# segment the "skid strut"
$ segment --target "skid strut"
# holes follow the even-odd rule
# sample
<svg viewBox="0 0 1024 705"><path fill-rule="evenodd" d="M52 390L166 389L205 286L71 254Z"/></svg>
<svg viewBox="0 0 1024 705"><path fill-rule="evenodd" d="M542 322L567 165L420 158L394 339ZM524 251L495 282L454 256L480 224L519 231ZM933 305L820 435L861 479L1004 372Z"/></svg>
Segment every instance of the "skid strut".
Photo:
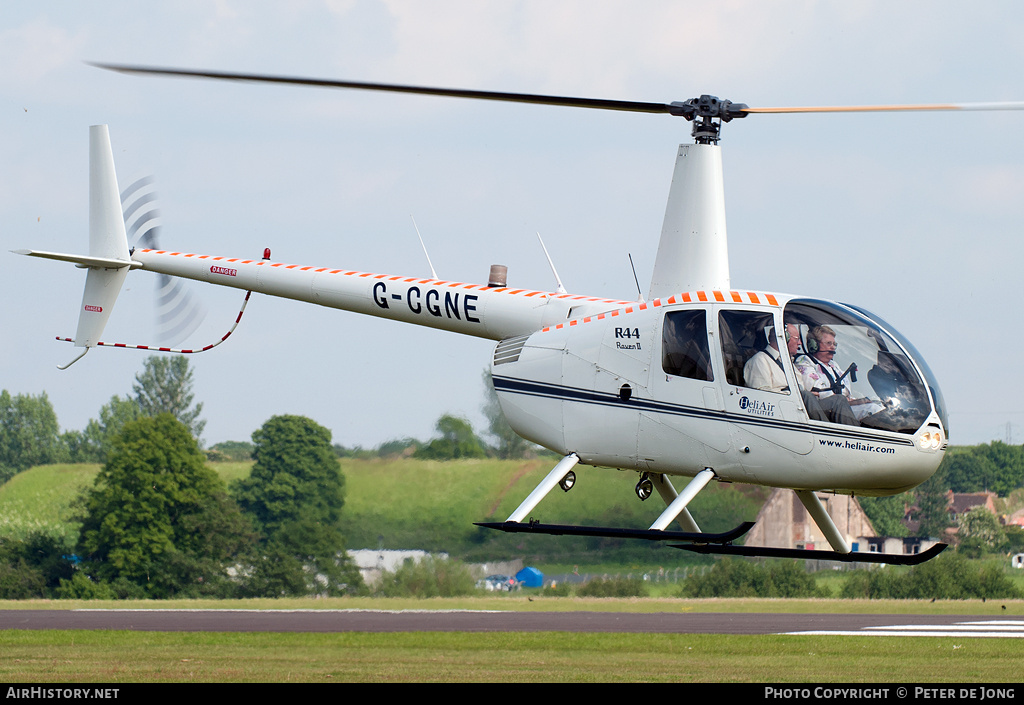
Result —
<svg viewBox="0 0 1024 705"><path fill-rule="evenodd" d="M851 552L851 548L839 530L814 492L807 490L794 490L797 496L822 532L835 552L841 554L847 554Z"/></svg>
<svg viewBox="0 0 1024 705"><path fill-rule="evenodd" d="M550 493L579 461L579 457L575 453L571 453L563 458L546 477L511 515L506 522L521 523L536 506Z"/></svg>
<svg viewBox="0 0 1024 705"><path fill-rule="evenodd" d="M679 495L665 474L649 474L649 478L667 506L671 505ZM678 522L686 532L700 533L701 531L688 509L684 507L677 517Z"/></svg>
<svg viewBox="0 0 1024 705"><path fill-rule="evenodd" d="M531 533L557 535L593 536L619 538L634 538L655 541L673 540L715 544L727 544L741 537L753 527L753 522L745 522L730 531L713 534L703 534L685 507L715 475L709 467L702 471L689 483L682 493L678 493L664 475L654 474L648 477L668 506L656 522L648 530L623 528L543 524L536 520L524 521L541 501L572 472L572 468L580 461L573 452L562 459L505 522L478 522L477 526L515 533ZM670 531L664 530L678 518L685 531Z"/></svg>
<svg viewBox="0 0 1024 705"><path fill-rule="evenodd" d="M690 524L696 525L686 508L688 504L714 477L714 472L709 468L705 468L693 478L683 491L674 498L662 514L651 526L651 530L664 531L681 513L685 512Z"/></svg>

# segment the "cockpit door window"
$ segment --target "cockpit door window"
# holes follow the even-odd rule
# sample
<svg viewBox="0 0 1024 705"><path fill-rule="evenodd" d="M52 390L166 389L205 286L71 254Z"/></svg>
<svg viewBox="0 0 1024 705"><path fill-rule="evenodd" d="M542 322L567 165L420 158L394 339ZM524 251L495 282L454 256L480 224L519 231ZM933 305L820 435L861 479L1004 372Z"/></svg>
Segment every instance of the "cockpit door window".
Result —
<svg viewBox="0 0 1024 705"><path fill-rule="evenodd" d="M719 326L724 369L727 383L733 386L750 388L782 394L790 394L790 383L783 358L788 357L786 343L780 339L772 312L739 310L722 310L719 314Z"/></svg>
<svg viewBox="0 0 1024 705"><path fill-rule="evenodd" d="M666 374L704 381L713 381L714 377L711 364L706 317L706 311L702 309L689 309L669 312L665 314L662 339L662 368Z"/></svg>

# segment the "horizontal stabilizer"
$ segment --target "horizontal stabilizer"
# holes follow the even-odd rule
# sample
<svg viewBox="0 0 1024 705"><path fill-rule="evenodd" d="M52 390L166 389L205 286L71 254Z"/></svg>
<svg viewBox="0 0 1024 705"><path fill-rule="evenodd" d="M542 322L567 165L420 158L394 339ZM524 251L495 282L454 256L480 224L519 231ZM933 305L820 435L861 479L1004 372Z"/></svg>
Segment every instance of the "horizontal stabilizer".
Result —
<svg viewBox="0 0 1024 705"><path fill-rule="evenodd" d="M73 263L80 267L115 269L126 267L133 269L142 267L141 263L128 260L61 253L23 249L11 251L17 254Z"/></svg>

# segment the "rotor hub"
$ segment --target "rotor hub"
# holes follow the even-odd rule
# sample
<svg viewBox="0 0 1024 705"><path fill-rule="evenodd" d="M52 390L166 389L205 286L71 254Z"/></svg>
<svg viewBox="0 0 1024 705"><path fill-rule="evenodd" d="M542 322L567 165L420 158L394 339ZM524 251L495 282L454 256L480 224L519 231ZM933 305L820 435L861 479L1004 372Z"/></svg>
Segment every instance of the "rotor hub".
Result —
<svg viewBox="0 0 1024 705"><path fill-rule="evenodd" d="M715 96L704 94L699 97L682 102L674 102L670 104L670 113L693 122L692 134L697 144L717 144L720 138L721 123L730 121L734 119L746 117L748 105L721 99Z"/></svg>

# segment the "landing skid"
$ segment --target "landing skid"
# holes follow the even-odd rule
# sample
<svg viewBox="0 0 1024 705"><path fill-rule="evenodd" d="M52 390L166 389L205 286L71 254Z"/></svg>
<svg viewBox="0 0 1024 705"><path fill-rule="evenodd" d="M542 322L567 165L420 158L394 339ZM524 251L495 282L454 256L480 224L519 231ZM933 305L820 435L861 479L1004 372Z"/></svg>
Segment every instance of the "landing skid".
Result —
<svg viewBox="0 0 1024 705"><path fill-rule="evenodd" d="M631 529L607 527L596 527L552 524L544 524L533 521L526 523L508 521L504 522L481 522L474 525L514 533L531 533L553 535L565 535L595 537L641 539L655 541L691 541L706 544L724 544L729 543L743 536L754 526L754 522L745 522L729 531L721 533L710 533L656 530L652 529Z"/></svg>
<svg viewBox="0 0 1024 705"><path fill-rule="evenodd" d="M681 493L677 493L665 475L643 473L636 492L643 501L655 487L668 506L649 529L633 529L545 524L533 519L525 520L544 497L558 485L567 492L575 485L576 477L572 469L580 460L576 453L569 453L559 462L505 522L480 522L477 526L506 532L687 542L669 546L698 553L708 554L838 561L852 563L870 563L900 565L917 565L935 557L946 548L946 544L937 544L922 553L905 555L852 551L849 542L829 515L815 491L806 489L794 489L795 493L833 550L829 551L752 546L737 546L732 543L743 536L755 525L746 521L727 533L712 534L702 532L687 510L687 504L716 476L712 468L706 468L695 475ZM667 527L676 520L685 531L667 531Z"/></svg>
<svg viewBox="0 0 1024 705"><path fill-rule="evenodd" d="M861 563L870 563L900 565L917 565L935 557L946 548L947 544L936 544L927 550L917 554L891 554L867 552L853 552L842 553L835 551L830 551L749 546L719 545L672 544L671 547L703 554L730 555L755 557L792 558L807 560L824 560Z"/></svg>

